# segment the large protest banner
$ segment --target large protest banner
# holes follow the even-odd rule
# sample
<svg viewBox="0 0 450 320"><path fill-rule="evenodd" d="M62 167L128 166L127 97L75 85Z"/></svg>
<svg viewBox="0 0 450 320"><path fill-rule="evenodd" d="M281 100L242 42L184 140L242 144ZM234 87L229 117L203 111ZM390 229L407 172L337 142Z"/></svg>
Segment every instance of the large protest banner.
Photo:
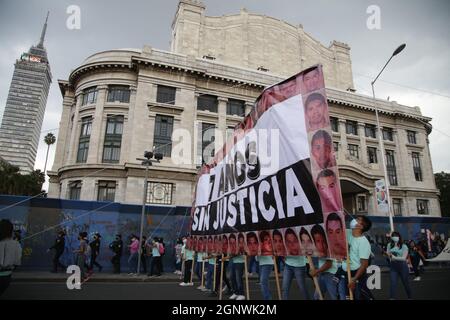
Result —
<svg viewBox="0 0 450 320"><path fill-rule="evenodd" d="M310 255L342 259L346 254L345 226L339 180L332 140L322 66L316 65L288 79L268 88L258 97L252 110L236 128L232 136L209 164L203 166L199 172L191 218L191 236L188 240L188 246L196 251L221 254L276 255Z"/></svg>

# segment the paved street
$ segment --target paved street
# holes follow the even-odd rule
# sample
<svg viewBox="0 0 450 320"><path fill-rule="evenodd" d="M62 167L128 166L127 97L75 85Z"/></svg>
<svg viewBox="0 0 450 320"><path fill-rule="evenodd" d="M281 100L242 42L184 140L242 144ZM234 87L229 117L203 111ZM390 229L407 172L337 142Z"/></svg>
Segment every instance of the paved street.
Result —
<svg viewBox="0 0 450 320"><path fill-rule="evenodd" d="M172 277L144 282L138 279L127 280L125 275L121 281L103 280L89 281L82 285L82 290L68 290L61 273L61 280L50 282L14 281L1 299L128 299L132 300L147 299L170 300L184 299L193 300L213 300L217 299L199 291L192 287L180 287L176 278ZM450 299L450 269L430 270L425 273L420 282L411 282L413 293L415 299ZM382 273L381 282L382 289L372 291L376 299L389 299L389 273ZM256 279L250 279L250 295L253 300L262 298ZM300 299L300 294L294 283L291 288L292 292L290 296L294 299ZM398 293L398 298L406 299L403 289L399 284ZM272 293L276 298L276 288L275 281L271 281ZM308 278L307 285L312 293L312 282ZM197 281L194 286L199 285Z"/></svg>

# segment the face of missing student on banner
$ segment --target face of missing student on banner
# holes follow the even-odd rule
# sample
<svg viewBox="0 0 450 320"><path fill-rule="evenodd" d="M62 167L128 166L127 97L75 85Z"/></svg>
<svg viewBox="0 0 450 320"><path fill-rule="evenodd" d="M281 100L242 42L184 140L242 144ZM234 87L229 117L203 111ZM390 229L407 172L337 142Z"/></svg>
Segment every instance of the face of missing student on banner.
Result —
<svg viewBox="0 0 450 320"><path fill-rule="evenodd" d="M224 255L228 255L228 248L229 248L228 244L228 240L226 236L224 236L226 235L222 236L222 252Z"/></svg>
<svg viewBox="0 0 450 320"><path fill-rule="evenodd" d="M317 130L325 127L329 124L327 119L328 115L327 110L327 106L325 102L325 98L316 98L310 101L306 100L305 109L306 118L309 130L310 131ZM318 97L320 94L314 94L314 95Z"/></svg>
<svg viewBox="0 0 450 320"><path fill-rule="evenodd" d="M305 255L309 255L309 256L313 255L313 249L314 249L313 245L312 240L310 237L310 236L306 230L307 229L301 229L305 231L300 231L300 239L302 248Z"/></svg>
<svg viewBox="0 0 450 320"><path fill-rule="evenodd" d="M217 251L218 247L218 237L216 236L214 236L213 245L213 252L217 253L218 249Z"/></svg>
<svg viewBox="0 0 450 320"><path fill-rule="evenodd" d="M322 200L323 212L332 212L339 211L341 206L340 199L340 190L335 174L332 170L327 169L319 173L317 180L317 187L321 200Z"/></svg>
<svg viewBox="0 0 450 320"><path fill-rule="evenodd" d="M212 237L208 237L207 244L207 249L208 253L212 253L213 252L214 244L213 246L213 241Z"/></svg>
<svg viewBox="0 0 450 320"><path fill-rule="evenodd" d="M198 240L198 250L199 252L203 252L204 250L204 238L202 237L201 236Z"/></svg>
<svg viewBox="0 0 450 320"><path fill-rule="evenodd" d="M192 237L188 237L187 240L186 246L188 249L192 249Z"/></svg>
<svg viewBox="0 0 450 320"><path fill-rule="evenodd" d="M285 240L287 252L288 255L296 256L300 255L300 247L297 236L296 235L294 230L292 229L287 229L285 233Z"/></svg>
<svg viewBox="0 0 450 320"><path fill-rule="evenodd" d="M261 253L261 255L273 255L272 241L271 240L270 233L267 231L263 231L261 232L260 233Z"/></svg>
<svg viewBox="0 0 450 320"><path fill-rule="evenodd" d="M238 254L245 254L246 250L245 249L245 239L243 234L239 234L238 239Z"/></svg>
<svg viewBox="0 0 450 320"><path fill-rule="evenodd" d="M321 88L323 85L320 73L318 68L316 68L308 72L303 75L303 82L305 87L308 92L315 91Z"/></svg>
<svg viewBox="0 0 450 320"><path fill-rule="evenodd" d="M345 243L344 225L341 219L337 213L332 213L327 217L326 226L326 230L329 242L330 249L332 256L336 256L343 257L346 255Z"/></svg>
<svg viewBox="0 0 450 320"><path fill-rule="evenodd" d="M251 256L255 256L259 255L259 245L257 237L255 233L253 232L247 234L247 241L248 255Z"/></svg>
<svg viewBox="0 0 450 320"><path fill-rule="evenodd" d="M281 232L273 232L273 246L275 255L280 256L285 256L286 254L286 249L284 245L283 238Z"/></svg>
<svg viewBox="0 0 450 320"><path fill-rule="evenodd" d="M237 248L236 239L234 235L231 235L229 238L229 246L230 254L236 254Z"/></svg>
<svg viewBox="0 0 450 320"><path fill-rule="evenodd" d="M323 229L320 225L316 225L311 231L315 246L320 257L324 257L328 255L328 246L325 234Z"/></svg>
<svg viewBox="0 0 450 320"><path fill-rule="evenodd" d="M322 169L333 167L334 163L332 155L332 151L333 149L331 136L325 131L321 130L314 134L312 138L311 145L311 153L312 157L319 168Z"/></svg>
<svg viewBox="0 0 450 320"><path fill-rule="evenodd" d="M197 251L198 251L197 242L197 237L193 237L192 246L192 250Z"/></svg>

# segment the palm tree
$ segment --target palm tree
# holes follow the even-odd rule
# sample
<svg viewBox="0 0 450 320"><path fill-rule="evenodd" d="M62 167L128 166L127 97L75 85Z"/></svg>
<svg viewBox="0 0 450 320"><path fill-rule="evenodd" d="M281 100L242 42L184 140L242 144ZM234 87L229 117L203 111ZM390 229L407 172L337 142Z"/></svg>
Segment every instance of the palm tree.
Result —
<svg viewBox="0 0 450 320"><path fill-rule="evenodd" d="M47 164L48 156L50 145L54 144L56 142L56 138L54 134L52 133L48 133L44 138L44 142L48 145L46 157L44 169L43 173L46 174L46 168Z"/></svg>

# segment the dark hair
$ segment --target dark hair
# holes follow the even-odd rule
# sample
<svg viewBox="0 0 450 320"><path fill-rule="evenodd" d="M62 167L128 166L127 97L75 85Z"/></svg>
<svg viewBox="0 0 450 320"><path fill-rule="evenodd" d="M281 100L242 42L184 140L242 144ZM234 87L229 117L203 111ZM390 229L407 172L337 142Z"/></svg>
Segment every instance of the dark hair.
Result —
<svg viewBox="0 0 450 320"><path fill-rule="evenodd" d="M234 234L230 234L229 239L230 241L233 237L236 241L236 235Z"/></svg>
<svg viewBox="0 0 450 320"><path fill-rule="evenodd" d="M267 236L270 238L270 233L267 231L261 231L259 235L260 241L261 242L265 241L264 240L264 237Z"/></svg>
<svg viewBox="0 0 450 320"><path fill-rule="evenodd" d="M222 241L225 239L227 242L229 237L228 236L224 234L223 236L222 234ZM231 236L230 235L230 237L231 237Z"/></svg>
<svg viewBox="0 0 450 320"><path fill-rule="evenodd" d="M209 243L210 238L212 242L213 238L210 234L210 236L208 236L207 240Z"/></svg>
<svg viewBox="0 0 450 320"><path fill-rule="evenodd" d="M309 237L310 241L312 241L311 235L308 232L303 226L300 230L299 235L300 240L301 242L301 237L304 233L305 234Z"/></svg>
<svg viewBox="0 0 450 320"><path fill-rule="evenodd" d="M372 223L370 219L366 216L362 215L358 215L357 218L361 218L363 222L364 227L363 227L362 231L365 232L369 231L371 229Z"/></svg>
<svg viewBox="0 0 450 320"><path fill-rule="evenodd" d="M312 146L315 141L315 140L322 139L324 139L325 144L331 146L332 144L332 139L330 135L327 131L323 130L318 130L312 137L311 142L311 144Z"/></svg>
<svg viewBox="0 0 450 320"><path fill-rule="evenodd" d="M309 95L305 102L305 111L307 111L309 103L310 103L317 100L324 104L326 104L326 101L323 95L319 93L316 92Z"/></svg>
<svg viewBox="0 0 450 320"><path fill-rule="evenodd" d="M403 245L403 241L401 236L399 232L395 231L391 233L391 239L390 244L391 248L393 248L397 245L401 248ZM393 235L394 236L398 236L399 238L399 240L397 244L392 240Z"/></svg>
<svg viewBox="0 0 450 320"><path fill-rule="evenodd" d="M272 237L273 238L276 236L274 235L279 235L283 240L283 237L280 231L278 230L273 230Z"/></svg>
<svg viewBox="0 0 450 320"><path fill-rule="evenodd" d="M245 240L244 234L243 233L239 233L237 238L239 241L239 238L241 238Z"/></svg>
<svg viewBox="0 0 450 320"><path fill-rule="evenodd" d="M337 213L333 212L334 213L330 213L327 218L326 223L326 229L328 229L328 223L331 221L338 221L340 223L341 227L342 228L343 228L343 224L341 219Z"/></svg>
<svg viewBox="0 0 450 320"><path fill-rule="evenodd" d="M316 179L316 183L321 178L332 177L336 178L336 175L334 171L330 169L323 169L318 175Z"/></svg>
<svg viewBox="0 0 450 320"><path fill-rule="evenodd" d="M313 71L315 71L319 72L319 69L316 67L313 67L309 68L304 71L303 72L303 76L304 76L309 73Z"/></svg>
<svg viewBox="0 0 450 320"><path fill-rule="evenodd" d="M14 227L12 223L9 220L3 219L0 222L0 241L11 238L13 234Z"/></svg>
<svg viewBox="0 0 450 320"><path fill-rule="evenodd" d="M323 227L317 224L311 228L311 234L315 243L314 235L317 234L321 235L325 240L326 238L325 232L323 228Z"/></svg>
<svg viewBox="0 0 450 320"><path fill-rule="evenodd" d="M294 236L298 239L298 238L294 230L290 228L289 228L285 230L285 237L289 234L295 235Z"/></svg>
<svg viewBox="0 0 450 320"><path fill-rule="evenodd" d="M248 233L247 234L247 240L248 242L249 238L253 238L252 237L256 239L257 243L258 242L258 238L255 233L256 232L250 232Z"/></svg>

